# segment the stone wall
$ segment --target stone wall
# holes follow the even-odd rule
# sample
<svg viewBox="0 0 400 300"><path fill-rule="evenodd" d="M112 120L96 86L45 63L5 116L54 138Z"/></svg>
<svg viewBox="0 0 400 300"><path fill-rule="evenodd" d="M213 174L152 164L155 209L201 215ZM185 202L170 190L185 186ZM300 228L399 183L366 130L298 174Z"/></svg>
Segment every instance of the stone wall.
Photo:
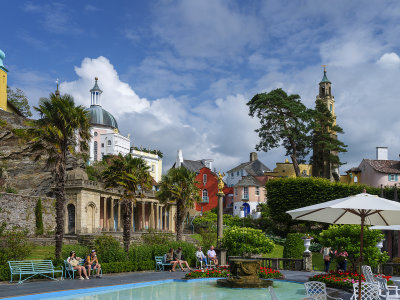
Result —
<svg viewBox="0 0 400 300"><path fill-rule="evenodd" d="M35 208L38 200L40 197L42 201L44 233L55 230L55 199L53 198L30 196L6 193L0 193L0 223L5 222L7 225L7 229L12 229L13 227L17 227L28 230L29 235L34 235L36 226L35 213Z"/></svg>

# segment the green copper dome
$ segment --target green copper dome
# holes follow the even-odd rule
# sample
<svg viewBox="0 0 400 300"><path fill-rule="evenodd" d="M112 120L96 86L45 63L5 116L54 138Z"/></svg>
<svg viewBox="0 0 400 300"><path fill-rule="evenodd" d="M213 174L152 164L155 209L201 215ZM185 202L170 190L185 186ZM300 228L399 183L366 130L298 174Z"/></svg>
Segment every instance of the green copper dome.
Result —
<svg viewBox="0 0 400 300"><path fill-rule="evenodd" d="M109 112L105 110L99 105L91 105L89 109L90 115L90 123L93 125L99 125L107 127L111 127L113 129L118 129L118 125L116 120Z"/></svg>
<svg viewBox="0 0 400 300"><path fill-rule="evenodd" d="M320 83L331 83L327 77L326 75L326 71L324 69L324 74L322 79Z"/></svg>

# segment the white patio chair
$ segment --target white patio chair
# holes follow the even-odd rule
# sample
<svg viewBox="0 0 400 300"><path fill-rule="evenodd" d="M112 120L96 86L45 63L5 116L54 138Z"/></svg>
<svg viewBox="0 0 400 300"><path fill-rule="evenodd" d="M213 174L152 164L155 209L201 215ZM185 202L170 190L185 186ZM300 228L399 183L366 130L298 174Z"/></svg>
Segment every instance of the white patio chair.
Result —
<svg viewBox="0 0 400 300"><path fill-rule="evenodd" d="M271 286L269 287L268 288L271 298L271 300L279 300L275 293L274 288Z"/></svg>
<svg viewBox="0 0 400 300"><path fill-rule="evenodd" d="M342 298L337 298L329 296L326 291L326 284L322 282L316 281L305 282L304 284L306 292L306 299L321 300L335 299L336 300L342 300Z"/></svg>
<svg viewBox="0 0 400 300"><path fill-rule="evenodd" d="M365 280L366 282L371 283L377 283L376 278L380 276L375 277L375 276L372 271L371 267L367 265L364 265L361 267L362 271L363 276L364 274Z"/></svg>
<svg viewBox="0 0 400 300"><path fill-rule="evenodd" d="M384 278L378 277L376 278L375 278L379 287L379 295L385 299L400 299L400 291L398 287L396 286L388 286L387 284L387 280Z"/></svg>
<svg viewBox="0 0 400 300"><path fill-rule="evenodd" d="M379 291L379 286L376 284L372 283L362 282L361 299L364 300L380 300ZM358 300L359 292L359 283L354 283L353 286L353 294L351 298L349 299L354 300Z"/></svg>

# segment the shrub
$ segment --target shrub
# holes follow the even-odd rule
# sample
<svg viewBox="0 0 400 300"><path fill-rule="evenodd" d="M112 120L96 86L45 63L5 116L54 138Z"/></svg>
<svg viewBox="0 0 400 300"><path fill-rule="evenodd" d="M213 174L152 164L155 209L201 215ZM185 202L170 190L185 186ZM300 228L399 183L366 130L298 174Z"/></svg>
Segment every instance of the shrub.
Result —
<svg viewBox="0 0 400 300"><path fill-rule="evenodd" d="M222 241L222 247L228 250L228 255L237 255L256 254L267 253L271 252L274 247L274 243L268 238L265 235L261 230L250 228L245 227L241 228L235 226L228 228L224 231L224 235Z"/></svg>
<svg viewBox="0 0 400 300"><path fill-rule="evenodd" d="M7 193L17 194L18 193L17 189L16 189L12 187L6 187L5 190L6 194Z"/></svg>
<svg viewBox="0 0 400 300"><path fill-rule="evenodd" d="M8 265L0 265L0 281L9 281L11 277L10 278L11 274L11 273Z"/></svg>
<svg viewBox="0 0 400 300"><path fill-rule="evenodd" d="M31 254L32 244L28 242L27 233L28 232L16 229L11 230L13 231L6 231L1 230L0 241L0 265L4 265L10 260L22 260Z"/></svg>
<svg viewBox="0 0 400 300"><path fill-rule="evenodd" d="M35 213L36 229L35 231L36 235L43 235L44 231L43 224L43 218L42 203L40 197L37 201L37 203L35 209Z"/></svg>
<svg viewBox="0 0 400 300"><path fill-rule="evenodd" d="M210 211L211 212L204 212L202 216L199 216L195 218L194 217L193 224L197 232L201 231L199 230L210 229L216 229L217 218L217 214Z"/></svg>
<svg viewBox="0 0 400 300"><path fill-rule="evenodd" d="M286 211L306 206L320 203L361 193L364 188L371 194L380 195L380 189L363 185L352 185L340 183L333 183L326 179L313 177L307 178L300 177L296 178L281 178L268 181L266 187L268 191L268 204L270 211L270 216L274 222L288 226L298 223L300 221L293 221ZM386 189L385 194L389 199L393 199L393 189Z"/></svg>
<svg viewBox="0 0 400 300"><path fill-rule="evenodd" d="M137 270L137 266L133 263L128 261L126 262L121 262L105 263L101 263L101 267L104 274L109 273L113 273L130 272L135 271ZM153 265L154 267L154 262Z"/></svg>
<svg viewBox="0 0 400 300"><path fill-rule="evenodd" d="M354 271L356 269L357 261L359 260L361 225L331 225L328 229L321 232L320 237L321 243L325 246L331 247L334 249L344 249L348 254L348 259L351 263ZM383 238L383 234L378 230L370 230L368 227L364 227L363 255L365 264L375 267L380 263L386 262L389 258L385 251L382 254L376 246L377 242Z"/></svg>
<svg viewBox="0 0 400 300"><path fill-rule="evenodd" d="M72 244L70 245L63 245L62 249L62 253L61 256L63 260L67 259L70 255L71 250L72 251L75 251L77 257L84 258L90 253L90 249L86 246L79 244ZM99 260L101 259L99 256Z"/></svg>
<svg viewBox="0 0 400 300"><path fill-rule="evenodd" d="M286 238L281 238L281 237L268 234L265 235L276 244L284 246L283 245L285 244L286 240Z"/></svg>
<svg viewBox="0 0 400 300"><path fill-rule="evenodd" d="M211 269L197 270L187 273L185 276L186 279L207 278L224 278L228 277L229 273L229 270L225 268L217 267L218 268Z"/></svg>
<svg viewBox="0 0 400 300"><path fill-rule="evenodd" d="M316 242L312 243L311 242L309 249L312 252L320 252L322 248L322 245L318 243L314 243Z"/></svg>
<svg viewBox="0 0 400 300"><path fill-rule="evenodd" d="M285 244L284 243L283 256L285 258L293 258L297 259L302 258L305 249L304 246L304 241L300 238L304 235L301 233L291 233L287 235L287 236Z"/></svg>
<svg viewBox="0 0 400 300"><path fill-rule="evenodd" d="M104 263L121 262L127 261L127 256L120 244L116 239L109 235L103 235L94 240L95 247L99 261Z"/></svg>
<svg viewBox="0 0 400 300"><path fill-rule="evenodd" d="M209 249L211 245L216 245L217 241L217 233L214 231L207 229L201 229L200 228L199 233L201 237L201 245L203 248L204 249Z"/></svg>
<svg viewBox="0 0 400 300"><path fill-rule="evenodd" d="M174 239L174 234L172 233L164 233L154 232L150 231L149 233L143 233L141 236L142 239L144 244L151 245L160 245L168 243L169 241L173 241Z"/></svg>

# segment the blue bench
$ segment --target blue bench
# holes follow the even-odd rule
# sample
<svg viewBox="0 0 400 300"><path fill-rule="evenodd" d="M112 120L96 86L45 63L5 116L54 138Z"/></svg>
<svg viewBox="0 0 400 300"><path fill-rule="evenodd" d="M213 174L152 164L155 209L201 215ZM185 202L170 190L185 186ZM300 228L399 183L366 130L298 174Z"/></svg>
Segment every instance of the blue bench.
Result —
<svg viewBox="0 0 400 300"><path fill-rule="evenodd" d="M65 270L64 275L66 279L67 277L67 275L70 279L74 279L75 272L77 272L77 270L72 267L67 261L68 260L64 260L64 268ZM97 270L91 269L92 274L87 274L89 275L87 276L92 275L97 273ZM84 260L82 259L79 264L82 266L84 265ZM100 267L100 275L102 278L102 270Z"/></svg>
<svg viewBox="0 0 400 300"><path fill-rule="evenodd" d="M165 267L170 266L172 267L172 264L168 263L166 263L166 255L167 257L166 253L164 256L155 256L155 271L165 271ZM180 268L179 264L175 265Z"/></svg>
<svg viewBox="0 0 400 300"><path fill-rule="evenodd" d="M61 266L61 270L56 270L51 260L29 260L25 261L8 261L9 266L11 274L11 278L10 282L13 282L13 275L19 275L19 279L18 283L21 284L26 280L31 278L37 275L41 275L43 276L58 281L55 277L56 273L61 273L61 280L63 277L63 269ZM32 275L22 280L22 275Z"/></svg>

